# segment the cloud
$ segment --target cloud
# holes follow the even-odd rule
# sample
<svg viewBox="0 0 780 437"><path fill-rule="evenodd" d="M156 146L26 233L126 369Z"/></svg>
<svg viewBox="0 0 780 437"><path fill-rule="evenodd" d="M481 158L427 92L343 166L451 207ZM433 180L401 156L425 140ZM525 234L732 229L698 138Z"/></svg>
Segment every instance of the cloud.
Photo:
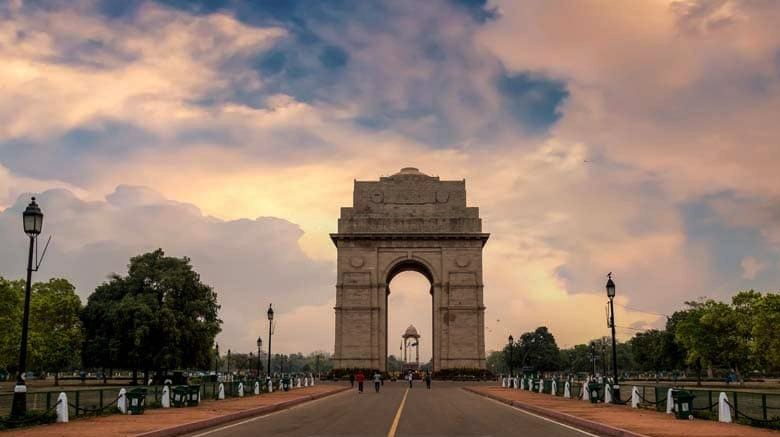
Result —
<svg viewBox="0 0 780 437"><path fill-rule="evenodd" d="M311 260L299 249L298 240L303 233L298 226L287 221L269 217L260 217L255 219L223 220L204 215L193 205L169 200L157 192L145 187L120 186L103 201L83 201L64 189L43 191L37 197L45 216L43 236L53 235L51 247L37 279L59 276L72 280L84 302L89 294L113 272L125 274L130 257L161 247L171 256L188 256L204 282L214 287L222 306L223 332L221 336L225 344L239 350L249 348L261 331L250 331L246 328L264 320L268 303L273 302L283 324L287 313L300 314L301 308L322 305L330 300L333 263ZM1 276L17 278L24 272L24 247L27 241L20 227L21 213L29 200L26 194L0 214L0 246ZM280 350L289 352L295 351L279 343ZM322 315L323 322L331 310Z"/></svg>
<svg viewBox="0 0 780 437"><path fill-rule="evenodd" d="M752 256L746 256L741 259L740 265L742 269L742 276L744 279L753 280L755 279L758 273L768 267L766 264L759 261Z"/></svg>

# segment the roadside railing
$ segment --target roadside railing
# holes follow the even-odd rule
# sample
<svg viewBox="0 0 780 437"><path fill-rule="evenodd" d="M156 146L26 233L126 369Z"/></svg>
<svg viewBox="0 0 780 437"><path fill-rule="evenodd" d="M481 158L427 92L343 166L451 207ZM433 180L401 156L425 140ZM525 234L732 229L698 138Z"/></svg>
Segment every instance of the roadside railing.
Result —
<svg viewBox="0 0 780 437"><path fill-rule="evenodd" d="M121 387L110 387L112 388L73 389L27 392L27 411L50 411L56 403L60 393L66 393L69 405L69 417L76 417L98 413L109 413L114 411L117 398ZM147 388L146 403L146 408L161 408L163 385L157 385L153 386L139 386ZM218 395L220 382L206 382L200 384L200 400L216 399ZM13 393L2 393L0 397L0 418L9 416L12 408ZM240 381L222 382L224 386L225 398L238 397ZM254 380L243 381L244 387L244 396L254 396ZM260 394L268 392L266 380L260 380ZM273 379L273 388L275 392L279 386L279 379ZM128 386L124 388L131 388L135 386Z"/></svg>

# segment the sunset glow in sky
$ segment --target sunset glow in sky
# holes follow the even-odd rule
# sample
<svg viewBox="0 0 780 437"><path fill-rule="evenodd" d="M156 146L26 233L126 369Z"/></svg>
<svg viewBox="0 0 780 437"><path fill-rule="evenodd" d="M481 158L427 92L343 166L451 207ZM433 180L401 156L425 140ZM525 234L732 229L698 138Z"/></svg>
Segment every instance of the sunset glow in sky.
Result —
<svg viewBox="0 0 780 437"><path fill-rule="evenodd" d="M280 352L333 350L336 251L327 234L336 229L340 206L351 206L353 180L374 180L408 166L445 179L466 179L469 206L479 206L484 231L492 234L484 252L487 350L500 348L507 338L546 324L563 347L608 334L604 315L606 273L612 270L617 287L619 337L626 340L639 329L663 326L665 315L702 296L725 300L743 288L777 292L780 271L780 2L769 0L646 1L454 0L277 0L9 0L0 4L0 276L22 278L25 265L21 212L35 192L45 215L44 236L53 234L52 247L36 279L60 276L73 280L83 301L110 272L125 273L129 257L161 246L169 255L189 256L204 280L218 290L224 323L219 342L236 351L252 351L256 336L266 332L265 308L273 301L279 323L273 345ZM424 280L409 273L392 284L390 336L414 322L422 335L423 359L430 359L430 300Z"/></svg>

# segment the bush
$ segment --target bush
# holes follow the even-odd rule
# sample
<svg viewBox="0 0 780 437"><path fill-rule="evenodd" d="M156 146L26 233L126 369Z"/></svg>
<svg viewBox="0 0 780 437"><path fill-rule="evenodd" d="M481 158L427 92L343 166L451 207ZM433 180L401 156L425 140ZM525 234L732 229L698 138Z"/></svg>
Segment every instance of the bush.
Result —
<svg viewBox="0 0 780 437"><path fill-rule="evenodd" d="M56 414L54 411L46 412L42 410L28 410L24 416L20 418L0 417L0 430L25 427L51 423L56 422Z"/></svg>
<svg viewBox="0 0 780 437"><path fill-rule="evenodd" d="M440 380L470 381L485 380L490 380L495 379L495 375L488 370L475 368L452 368L448 369L443 369L433 373L433 378Z"/></svg>

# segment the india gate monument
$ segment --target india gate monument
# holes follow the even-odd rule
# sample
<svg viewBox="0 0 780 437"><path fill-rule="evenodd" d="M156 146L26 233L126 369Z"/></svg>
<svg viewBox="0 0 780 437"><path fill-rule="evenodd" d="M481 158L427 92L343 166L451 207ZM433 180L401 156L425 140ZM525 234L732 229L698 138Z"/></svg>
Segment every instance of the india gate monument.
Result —
<svg viewBox="0 0 780 437"><path fill-rule="evenodd" d="M385 370L388 351L388 299L390 282L399 273L409 270L419 272L431 282L433 371L450 368L485 368L483 281L482 276L482 250L490 235L482 232L478 208L467 206L465 180L444 180L424 174L415 168L405 168L392 176L380 177L378 181L354 181L353 206L341 208L337 232L330 236L337 248L337 264L334 367L339 368L371 368Z"/></svg>

